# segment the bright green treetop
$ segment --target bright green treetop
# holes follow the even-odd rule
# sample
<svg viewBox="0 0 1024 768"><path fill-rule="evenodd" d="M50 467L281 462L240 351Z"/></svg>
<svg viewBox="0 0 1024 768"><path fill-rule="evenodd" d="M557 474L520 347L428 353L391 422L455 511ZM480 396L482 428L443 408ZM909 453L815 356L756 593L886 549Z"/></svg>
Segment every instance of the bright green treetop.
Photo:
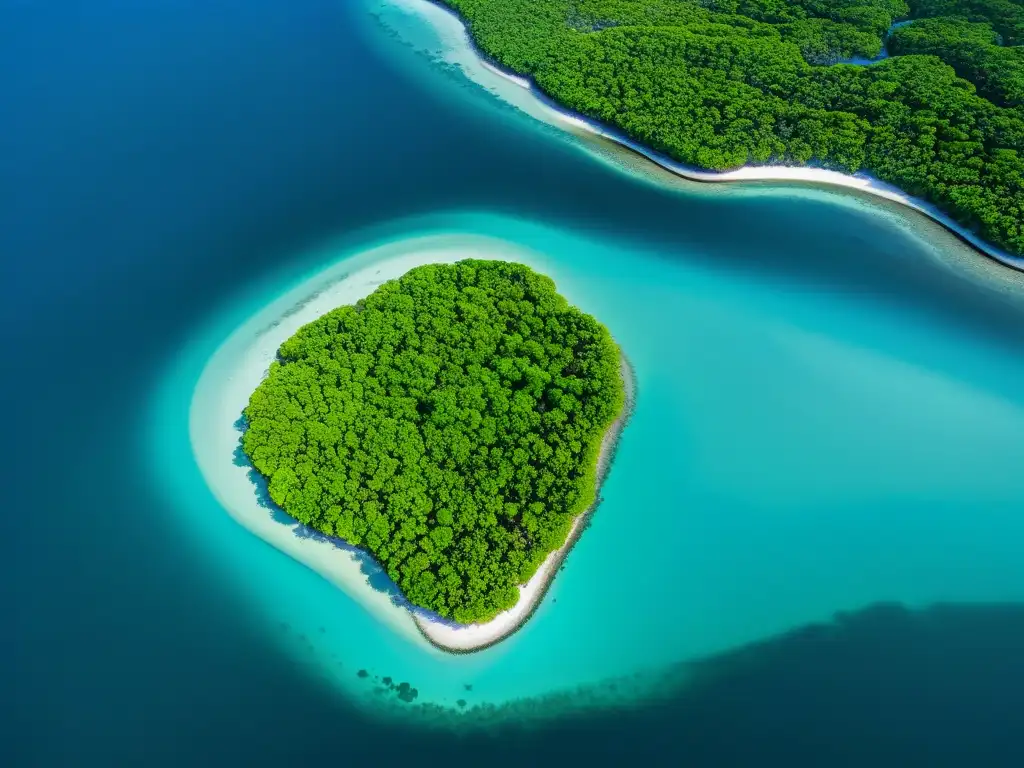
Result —
<svg viewBox="0 0 1024 768"><path fill-rule="evenodd" d="M269 480L270 498L297 520L370 551L412 602L462 623L485 620L517 603L517 585L531 577L545 557L564 543L574 518L590 506L596 494L596 466L603 434L625 405L618 349L606 328L557 294L553 281L520 264L469 259L456 264L423 266L383 285L357 305L341 307L305 326L280 347L278 360L249 400L243 448L257 470Z"/></svg>
<svg viewBox="0 0 1024 768"><path fill-rule="evenodd" d="M478 47L501 64L531 77L542 91L565 106L615 128L632 139L686 164L714 170L766 164L811 164L850 173L863 170L931 202L960 223L1007 251L1024 256L1024 4L1019 0L443 0L463 16ZM842 62L849 59L870 60L884 51L891 57L866 67ZM893 20L910 16L913 23L890 31Z"/></svg>

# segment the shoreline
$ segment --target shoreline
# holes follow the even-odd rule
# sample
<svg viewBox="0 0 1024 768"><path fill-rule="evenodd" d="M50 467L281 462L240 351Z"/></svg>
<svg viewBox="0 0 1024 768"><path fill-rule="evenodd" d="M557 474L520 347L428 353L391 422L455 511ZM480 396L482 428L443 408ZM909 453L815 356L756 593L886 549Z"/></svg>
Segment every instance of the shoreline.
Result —
<svg viewBox="0 0 1024 768"><path fill-rule="evenodd" d="M189 414L189 433L195 460L211 492L235 521L268 544L319 574L399 635L421 647L449 653L470 653L487 648L515 633L532 616L600 498L576 519L564 546L549 555L522 592L512 620L499 618L483 625L458 625L458 629L434 614L410 604L370 553L297 522L269 500L265 482L241 452L242 414L252 392L266 376L281 344L301 327L341 305L353 303L375 291L379 285L425 263L451 263L468 258L488 258L522 263L549 275L544 255L488 237L456 234L413 237L370 248L333 264L285 293L247 319L218 348L207 362L194 389ZM627 385L627 400L618 418L606 430L598 460L597 494L608 471L621 431L632 412L633 371L623 355L620 372ZM464 626L472 632L461 636ZM446 633L457 637L446 641Z"/></svg>
<svg viewBox="0 0 1024 768"><path fill-rule="evenodd" d="M520 596L515 606L483 624L461 625L443 619L422 609L413 609L412 614L417 627L427 642L443 651L458 654L476 652L492 646L518 632L529 620L540 606L566 558L580 538L601 501L600 492L612 463L622 434L632 415L636 400L636 376L631 364L620 348L620 377L625 387L625 401L619 414L608 427L603 435L597 463L595 497L594 502L574 520L564 544L549 554L531 578L524 584L519 585Z"/></svg>
<svg viewBox="0 0 1024 768"><path fill-rule="evenodd" d="M506 69L482 50L472 38L465 20L456 11L441 0L402 0L401 6L411 10L433 25L434 21L424 10L424 5L440 10L460 26L465 47L486 70L526 91L562 123L577 129L593 138L602 139L650 162L679 178L698 183L721 184L780 182L804 186L822 186L859 192L895 203L921 214L938 224L984 256L1008 268L1024 273L1024 256L1016 256L987 242L935 206L867 173L849 174L813 166L747 166L724 172L710 171L682 164L626 136L618 130L560 105L541 90L531 78Z"/></svg>

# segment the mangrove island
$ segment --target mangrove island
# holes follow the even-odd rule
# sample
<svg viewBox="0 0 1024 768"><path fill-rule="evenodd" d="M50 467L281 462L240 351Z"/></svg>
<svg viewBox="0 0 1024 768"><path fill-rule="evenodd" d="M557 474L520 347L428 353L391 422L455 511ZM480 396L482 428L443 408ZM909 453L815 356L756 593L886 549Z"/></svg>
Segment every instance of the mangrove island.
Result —
<svg viewBox="0 0 1024 768"><path fill-rule="evenodd" d="M627 405L618 348L606 327L559 296L552 280L521 264L468 258L453 264L427 264L389 281L353 305L338 307L303 327L280 346L278 357L248 402L242 446L253 467L268 480L269 497L298 522L370 552L411 603L461 625L484 622L517 605L520 584L528 582L549 555L564 546L576 522L595 502L602 442Z"/></svg>

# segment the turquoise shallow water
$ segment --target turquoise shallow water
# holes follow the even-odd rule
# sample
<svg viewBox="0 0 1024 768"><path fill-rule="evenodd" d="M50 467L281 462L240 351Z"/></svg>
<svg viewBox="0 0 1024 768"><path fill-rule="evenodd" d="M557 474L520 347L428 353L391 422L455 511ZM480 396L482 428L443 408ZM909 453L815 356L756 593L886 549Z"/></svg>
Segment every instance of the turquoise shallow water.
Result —
<svg viewBox="0 0 1024 768"><path fill-rule="evenodd" d="M528 248L550 260L552 274L568 298L603 319L631 358L639 380L639 401L602 494L605 500L541 608L520 633L492 649L468 656L438 655L394 635L343 593L252 537L217 508L190 458L185 414L199 370L227 332L284 291L284 284L268 284L228 310L196 341L166 384L155 424L156 459L194 535L216 557L291 653L350 693L374 693L384 675L417 687L420 703L497 704L591 687L586 701L656 694L666 668L883 600L922 605L935 601L1015 600L1024 597L1017 542L1024 525L1015 511L1023 497L1024 409L1010 394L1024 367L955 332L937 335L927 319L866 297L843 297L695 264L682 253L664 254L633 242L597 242L567 228L551 228L490 214L448 212L443 232L485 235ZM385 243L437 232L421 220L395 224ZM328 250L321 256L326 266L346 255Z"/></svg>
<svg viewBox="0 0 1024 768"><path fill-rule="evenodd" d="M1021 766L1020 712L1024 710L1024 570L1019 566L1024 324L1020 276L980 260L927 221L860 199L769 184L724 188L679 184L535 120L436 57L437 34L409 15L373 16L382 5L319 0L136 4L8 3L0 13L0 70L8 109L0 131L0 328L5 350L2 533L5 631L0 634L0 764L13 766L455 764L481 754L496 765L834 765ZM427 233L479 234L535 250L567 295L609 323L639 374L639 405L604 491L605 502L537 615L517 637L485 653L453 658L424 651L380 623L338 589L236 524L206 486L189 441L190 404L201 373L224 339L262 308L351 255ZM458 734L421 727L422 703L460 700L509 704L495 729ZM385 675L418 688L413 707L378 691ZM635 706L552 717L568 708L614 701Z"/></svg>
<svg viewBox="0 0 1024 768"><path fill-rule="evenodd" d="M492 213L450 209L345 237L344 244L302 256L307 270L265 280L215 317L171 368L156 407L152 435L155 471L178 502L182 524L243 594L281 646L311 674L369 704L394 699L380 694L381 677L408 682L418 690L417 703L495 705L573 693L570 705L649 697L686 682L679 665L881 600L922 606L935 601L991 601L1024 599L1024 581L1015 544L1024 527L1014 510L1024 498L1023 408L1014 390L1024 364L965 330L949 326L939 333L931 316L872 292L842 291L779 271L739 269L729 262L715 264L701 247L668 247L630 236L597 237L569 224L557 227ZM186 417L192 392L203 364L228 334L266 304L339 261L370 247L429 234L482 235L541 253L566 296L606 322L636 367L640 395L596 516L539 610L522 631L493 649L466 656L441 655L400 638L319 576L251 536L219 510L190 458ZM451 66L398 50L398 41L379 37L401 66L414 66L416 78L451 101L497 112L499 120L520 124L531 120L478 88ZM434 32L413 17L402 17L401 40L416 48Z"/></svg>

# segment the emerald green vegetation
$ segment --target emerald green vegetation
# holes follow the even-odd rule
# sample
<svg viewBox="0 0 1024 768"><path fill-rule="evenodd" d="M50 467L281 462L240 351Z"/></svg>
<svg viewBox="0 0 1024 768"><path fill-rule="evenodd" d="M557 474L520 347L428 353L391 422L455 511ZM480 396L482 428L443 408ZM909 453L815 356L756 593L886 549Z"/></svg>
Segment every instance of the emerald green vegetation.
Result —
<svg viewBox="0 0 1024 768"><path fill-rule="evenodd" d="M530 579L548 554L564 545L574 519L594 502L602 437L626 404L618 349L606 328L556 294L554 282L522 265L495 261L466 260L456 264L423 266L385 284L354 306L344 306L303 327L280 347L278 359L247 405L243 450L269 483L270 497L294 518L326 534L337 536L372 553L411 602L464 624L488 619L518 602L517 585Z"/></svg>
<svg viewBox="0 0 1024 768"><path fill-rule="evenodd" d="M1024 48L1024 6L1020 0L798 0L442 0L463 15L478 46L501 64L532 77L542 90L567 107L621 129L627 136L684 163L720 171L748 164L813 164L846 172L866 171L930 202L995 245L1024 256ZM868 66L840 63L845 58L878 56L887 40L891 57ZM907 17L915 21L888 34L894 20Z"/></svg>

